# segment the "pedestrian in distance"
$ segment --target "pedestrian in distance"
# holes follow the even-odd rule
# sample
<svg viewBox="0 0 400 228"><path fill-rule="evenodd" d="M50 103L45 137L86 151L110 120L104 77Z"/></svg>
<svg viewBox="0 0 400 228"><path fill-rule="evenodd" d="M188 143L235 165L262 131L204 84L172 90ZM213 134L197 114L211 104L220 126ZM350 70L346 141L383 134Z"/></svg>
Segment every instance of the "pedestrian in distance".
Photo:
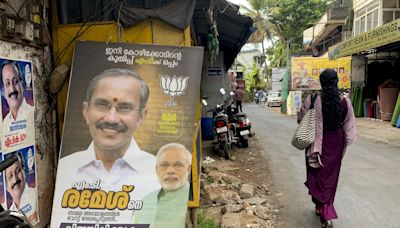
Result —
<svg viewBox="0 0 400 228"><path fill-rule="evenodd" d="M258 101L259 107L263 106L265 99L265 94L266 96L265 92L260 89L257 93L258 99L259 103Z"/></svg>
<svg viewBox="0 0 400 228"><path fill-rule="evenodd" d="M240 87L237 87L235 91L235 99L238 112L242 112L242 104L244 92L242 91Z"/></svg>
<svg viewBox="0 0 400 228"><path fill-rule="evenodd" d="M325 69L320 75L320 82L322 91L315 101L314 107L315 111L315 141L311 146L306 149L306 168L307 178L305 184L308 189L315 207L315 213L320 216L321 227L333 227L332 220L338 218L334 205L333 206L339 177L341 162L347 147L356 140L356 133L354 113L350 99L340 95L337 84L338 80L337 72L332 69ZM311 95L309 95L304 102L298 115L298 124L311 104Z"/></svg>

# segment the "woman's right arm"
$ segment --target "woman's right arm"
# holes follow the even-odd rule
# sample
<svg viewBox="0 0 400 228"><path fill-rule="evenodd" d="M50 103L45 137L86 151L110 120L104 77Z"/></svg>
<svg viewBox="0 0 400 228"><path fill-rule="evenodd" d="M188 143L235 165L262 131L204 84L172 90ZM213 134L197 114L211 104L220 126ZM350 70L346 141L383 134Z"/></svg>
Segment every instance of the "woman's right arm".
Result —
<svg viewBox="0 0 400 228"><path fill-rule="evenodd" d="M303 118L305 113L308 109L311 103L311 95L308 95L304 101L301 108L300 109L297 114L297 123L300 123Z"/></svg>

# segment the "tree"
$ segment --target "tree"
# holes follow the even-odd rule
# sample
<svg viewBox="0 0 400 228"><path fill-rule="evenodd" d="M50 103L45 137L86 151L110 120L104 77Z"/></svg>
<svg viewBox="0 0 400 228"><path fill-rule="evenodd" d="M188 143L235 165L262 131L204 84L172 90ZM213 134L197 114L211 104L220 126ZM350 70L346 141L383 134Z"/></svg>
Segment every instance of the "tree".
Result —
<svg viewBox="0 0 400 228"><path fill-rule="evenodd" d="M264 88L265 87L265 83L262 77L260 77L259 71L260 71L259 67L254 63L253 64L252 70L244 75L244 78L246 82L246 91L250 94L252 94L254 89Z"/></svg>
<svg viewBox="0 0 400 228"><path fill-rule="evenodd" d="M278 35L279 33L279 38L282 43L290 42L291 46L291 54L299 54L302 49L302 41L303 31L310 27L311 24L314 23L320 19L324 13L326 9L328 4L327 0L282 0L277 2L273 12L270 16L269 21L274 24Z"/></svg>

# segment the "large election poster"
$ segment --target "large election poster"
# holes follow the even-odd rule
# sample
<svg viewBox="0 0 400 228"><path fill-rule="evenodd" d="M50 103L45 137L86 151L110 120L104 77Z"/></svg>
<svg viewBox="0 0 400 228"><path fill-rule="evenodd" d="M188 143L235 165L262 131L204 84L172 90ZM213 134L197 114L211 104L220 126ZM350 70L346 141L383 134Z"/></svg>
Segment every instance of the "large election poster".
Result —
<svg viewBox="0 0 400 228"><path fill-rule="evenodd" d="M292 90L320 90L321 88L319 81L319 76L325 69L330 68L335 70L338 74L339 81L337 86L342 89L349 89L351 85L351 57L347 57L341 58L334 60L329 60L328 58L320 57L292 57L292 67L291 71L292 83Z"/></svg>
<svg viewBox="0 0 400 228"><path fill-rule="evenodd" d="M102 227L147 227L158 219L169 219L165 222L176 222L185 215L190 191L187 166L179 161L172 161L175 156L168 157L172 160L156 161L155 156L161 147L169 143L178 143L192 151L198 109L203 53L203 49L198 47L183 47L113 43L103 43L87 41L76 42L74 54L61 148L58 168L51 223L51 227L97 226ZM183 181L182 189L171 195L166 190L168 182ZM166 170L174 171L174 175L167 177L163 176ZM153 197L166 197L160 205ZM160 210L170 216L161 216ZM181 210L175 210L176 203ZM166 155L159 159L167 159ZM148 95L147 106L145 100Z"/></svg>
<svg viewBox="0 0 400 228"><path fill-rule="evenodd" d="M18 160L0 174L0 203L3 208L13 211L17 211L21 210L33 224L39 223L38 202L36 179L35 150L34 101L34 88L32 64L30 61L5 58L0 56L1 94L1 102L2 124L0 131L1 147L0 160L6 160L13 156L17 156Z"/></svg>

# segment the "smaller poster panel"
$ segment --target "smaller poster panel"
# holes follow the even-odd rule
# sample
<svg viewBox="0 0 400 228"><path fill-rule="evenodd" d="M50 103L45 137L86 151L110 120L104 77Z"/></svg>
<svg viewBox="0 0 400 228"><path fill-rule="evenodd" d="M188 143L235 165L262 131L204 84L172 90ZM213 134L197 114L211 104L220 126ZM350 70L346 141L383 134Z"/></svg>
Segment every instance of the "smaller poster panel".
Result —
<svg viewBox="0 0 400 228"><path fill-rule="evenodd" d="M302 103L302 91L289 91L289 94L287 100L287 114L290 115L296 115L299 110L300 110Z"/></svg>
<svg viewBox="0 0 400 228"><path fill-rule="evenodd" d="M18 157L18 161L17 161L3 172L6 192L6 205L8 210L16 211L21 210L28 218L32 224L36 224L39 222L38 205L37 183L36 178L36 171L35 156L34 145L12 152L11 152L4 155L4 160L11 157L16 153Z"/></svg>
<svg viewBox="0 0 400 228"><path fill-rule="evenodd" d="M5 188L4 177L3 172L0 172L0 204L3 208L4 209L8 207L6 207L5 198ZM3 161L3 155L0 151L0 161Z"/></svg>
<svg viewBox="0 0 400 228"><path fill-rule="evenodd" d="M282 91L282 84L283 78L286 68L272 68L272 91L276 91L277 92Z"/></svg>
<svg viewBox="0 0 400 228"><path fill-rule="evenodd" d="M325 69L330 68L335 70L338 74L339 81L337 86L342 89L349 89L351 82L351 57L347 57L338 59L332 61L327 58L303 57L292 57L292 68L291 72L292 84L292 90L320 90L321 88L319 80L319 76Z"/></svg>
<svg viewBox="0 0 400 228"><path fill-rule="evenodd" d="M32 74L32 63L25 60L17 60L0 57L1 92L2 116L3 123L1 128L2 132L1 143L3 152L8 152L17 150L34 144L35 137L34 126L34 96Z"/></svg>

